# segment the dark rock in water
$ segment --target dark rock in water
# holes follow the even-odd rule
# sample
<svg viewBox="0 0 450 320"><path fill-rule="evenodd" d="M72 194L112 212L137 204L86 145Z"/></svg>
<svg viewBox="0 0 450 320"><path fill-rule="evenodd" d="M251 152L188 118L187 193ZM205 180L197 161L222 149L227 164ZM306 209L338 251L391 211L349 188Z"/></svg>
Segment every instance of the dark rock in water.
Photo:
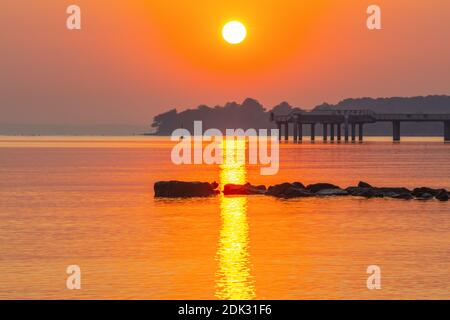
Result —
<svg viewBox="0 0 450 320"><path fill-rule="evenodd" d="M401 187L395 188L397 187L385 187L381 188L375 188L379 191L383 193L390 193L388 192L397 193L407 193L411 194L411 191L409 189Z"/></svg>
<svg viewBox="0 0 450 320"><path fill-rule="evenodd" d="M349 194L349 195L356 196L360 196L361 191L362 193L363 188L356 187L352 186L353 187L349 187L345 189Z"/></svg>
<svg viewBox="0 0 450 320"><path fill-rule="evenodd" d="M282 196L286 190L293 187L294 186L290 183L282 183L284 184L273 185L275 186L270 186L266 193L266 195L277 196Z"/></svg>
<svg viewBox="0 0 450 320"><path fill-rule="evenodd" d="M403 199L408 200L413 198L412 192L406 188L376 188L376 190L382 194L385 197L393 198L398 199Z"/></svg>
<svg viewBox="0 0 450 320"><path fill-rule="evenodd" d="M432 194L428 193L424 193L420 194L420 196L416 196L417 201L418 200L422 200L424 201L433 199L435 197Z"/></svg>
<svg viewBox="0 0 450 320"><path fill-rule="evenodd" d="M281 197L286 198L294 198L309 197L313 197L316 195L312 193L305 189L299 188L291 187L285 190L285 191Z"/></svg>
<svg viewBox="0 0 450 320"><path fill-rule="evenodd" d="M314 194L307 190L303 188L301 188L302 184L300 183L285 183L281 184L269 187L268 192L267 190L266 195L268 195L281 198L291 198L306 197L310 197L314 196Z"/></svg>
<svg viewBox="0 0 450 320"><path fill-rule="evenodd" d="M435 196L437 200L445 202L443 201L449 201L450 199L450 195L449 195L447 190L443 189L442 189L435 195L437 196Z"/></svg>
<svg viewBox="0 0 450 320"><path fill-rule="evenodd" d="M381 198L385 197L389 198L411 200L409 199L426 200L430 200L434 197L441 201L450 201L450 195L448 191L444 189L434 189L425 187L417 188L412 191L404 187L396 188L388 187L383 188L373 187L369 184L364 182L359 182L358 187L349 187L344 190L335 185L327 183L310 184L306 187L300 182L284 183L272 186L267 189L264 185L255 186L248 183L244 185L230 184L225 185L223 192L226 195L267 195L285 199L309 197L322 196L345 196L349 195L358 197L371 198ZM211 183L199 182L165 181L155 182L154 188L155 192L155 197L172 198L206 197L215 195L221 193L217 189L219 185L215 182Z"/></svg>
<svg viewBox="0 0 450 320"><path fill-rule="evenodd" d="M225 185L223 193L226 195L258 195L265 194L266 190L266 186L254 186L249 183L243 185L229 184Z"/></svg>
<svg viewBox="0 0 450 320"><path fill-rule="evenodd" d="M213 189L217 189L219 186L219 185L215 180L212 184L211 182L211 186Z"/></svg>
<svg viewBox="0 0 450 320"><path fill-rule="evenodd" d="M340 187L332 184L324 183L319 183L317 184L312 184L307 186L306 189L310 191L311 192L316 193L322 190L331 189L340 189Z"/></svg>
<svg viewBox="0 0 450 320"><path fill-rule="evenodd" d="M423 196L425 194L431 194L432 196L436 196L439 192L441 190L435 189L424 187L420 187L422 188L415 188L412 193L413 195L414 196L419 198Z"/></svg>
<svg viewBox="0 0 450 320"><path fill-rule="evenodd" d="M359 182L358 187L361 188L373 188L371 185L365 182L361 182L363 181Z"/></svg>
<svg viewBox="0 0 450 320"><path fill-rule="evenodd" d="M219 192L217 189L218 185L216 182L212 183L200 182L193 182L171 181L161 181L155 183L154 188L155 193L155 197L170 198L177 198L200 197L206 197L218 194Z"/></svg>
<svg viewBox="0 0 450 320"><path fill-rule="evenodd" d="M300 182L294 182L292 185L293 187L301 189L306 189L306 187Z"/></svg>
<svg viewBox="0 0 450 320"><path fill-rule="evenodd" d="M373 188L363 188L359 195L359 196L367 198L382 198L384 197L383 193L379 192L377 189Z"/></svg>
<svg viewBox="0 0 450 320"><path fill-rule="evenodd" d="M335 189L327 189L321 190L316 193L316 195L323 196L347 196L350 194L345 190L339 189L333 188Z"/></svg>
<svg viewBox="0 0 450 320"><path fill-rule="evenodd" d="M369 198L382 198L383 196L383 194L378 191L374 188L351 187L346 188L348 189L345 189L350 195L355 196Z"/></svg>
<svg viewBox="0 0 450 320"><path fill-rule="evenodd" d="M414 198L411 194L404 193L394 194L396 193L388 195L386 196L389 197L390 197L394 199L397 199L410 200Z"/></svg>

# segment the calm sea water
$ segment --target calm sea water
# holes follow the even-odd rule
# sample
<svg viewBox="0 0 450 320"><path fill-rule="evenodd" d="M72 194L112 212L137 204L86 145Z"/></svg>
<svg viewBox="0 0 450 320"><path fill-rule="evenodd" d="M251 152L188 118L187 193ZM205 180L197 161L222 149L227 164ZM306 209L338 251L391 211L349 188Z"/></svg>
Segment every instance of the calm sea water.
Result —
<svg viewBox="0 0 450 320"><path fill-rule="evenodd" d="M154 181L171 179L228 182L249 182L266 185L288 181L300 181L304 183L329 182L345 186L354 185L363 180L378 186L425 186L450 188L450 145L437 142L441 139L421 139L394 144L387 139L374 139L363 144L322 144L282 145L280 173L275 176L261 177L257 166L174 166L169 159L173 143L163 138L136 137L122 138L94 137L85 138L49 137L0 137L0 299L27 298L196 299L361 299L450 298L450 203L392 200L388 199L326 198L280 200L262 196L175 200L154 200L153 185ZM82 291L66 290L66 266L78 264L82 272ZM368 265L379 265L382 273L382 290L370 291L366 286Z"/></svg>

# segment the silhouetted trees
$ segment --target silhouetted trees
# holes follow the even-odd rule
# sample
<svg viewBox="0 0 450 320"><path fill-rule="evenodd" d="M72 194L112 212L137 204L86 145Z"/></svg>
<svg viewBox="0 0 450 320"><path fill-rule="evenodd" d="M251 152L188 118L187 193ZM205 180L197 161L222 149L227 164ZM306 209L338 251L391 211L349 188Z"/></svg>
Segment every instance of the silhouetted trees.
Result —
<svg viewBox="0 0 450 320"><path fill-rule="evenodd" d="M216 128L221 130L241 128L243 129L256 128L275 128L274 124L270 122L270 113L256 100L248 98L241 104L234 102L228 103L223 106L210 107L202 105L194 109L189 109L179 113L174 109L155 117L152 126L156 131L156 135L170 135L176 128L184 128L193 133L193 125L194 121L202 121L204 130L211 128ZM276 114L287 114L294 110L302 110L298 108L294 108L287 103L285 101L271 110Z"/></svg>

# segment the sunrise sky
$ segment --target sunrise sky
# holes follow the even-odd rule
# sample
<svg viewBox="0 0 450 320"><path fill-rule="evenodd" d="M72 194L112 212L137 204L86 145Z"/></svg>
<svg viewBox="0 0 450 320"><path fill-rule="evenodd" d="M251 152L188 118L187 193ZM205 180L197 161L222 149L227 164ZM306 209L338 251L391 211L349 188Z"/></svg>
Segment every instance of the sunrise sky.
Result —
<svg viewBox="0 0 450 320"><path fill-rule="evenodd" d="M91 124L112 123L149 124L153 116L174 107L182 109L203 104L216 105L252 97L269 107L285 100L296 106L310 108L323 102L333 103L348 97L408 96L434 94L449 94L450 74L450 2L439 0L338 0L293 0L289 1L243 0L209 1L189 0L76 0L66 1L44 0L2 0L0 4L0 123ZM235 46L226 43L221 36L221 27L230 20L240 20L247 26L248 36L242 44ZM370 31L366 28L367 6L375 3L382 7L383 31ZM66 7L75 3L82 8L82 31L66 30Z"/></svg>

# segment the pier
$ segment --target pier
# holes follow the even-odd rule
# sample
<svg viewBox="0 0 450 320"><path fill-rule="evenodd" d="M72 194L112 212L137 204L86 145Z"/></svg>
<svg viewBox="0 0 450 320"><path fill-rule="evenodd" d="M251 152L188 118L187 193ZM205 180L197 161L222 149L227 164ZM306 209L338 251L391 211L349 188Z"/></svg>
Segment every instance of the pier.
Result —
<svg viewBox="0 0 450 320"><path fill-rule="evenodd" d="M401 122L440 122L444 124L443 136L445 142L450 142L450 114L382 114L376 113L370 110L322 110L308 112L304 111L300 112L293 112L288 115L277 115L271 114L271 121L275 122L280 133L279 139L282 140L283 136L285 141L289 140L290 125L293 127L293 136L294 142L301 142L303 139L303 128L309 125L311 134L311 141L316 141L316 130L318 125L322 128L323 132L322 136L324 141L339 142L343 141L346 142L364 141L364 125L380 122L388 122L392 123L393 129L393 141L398 143L401 139Z"/></svg>

